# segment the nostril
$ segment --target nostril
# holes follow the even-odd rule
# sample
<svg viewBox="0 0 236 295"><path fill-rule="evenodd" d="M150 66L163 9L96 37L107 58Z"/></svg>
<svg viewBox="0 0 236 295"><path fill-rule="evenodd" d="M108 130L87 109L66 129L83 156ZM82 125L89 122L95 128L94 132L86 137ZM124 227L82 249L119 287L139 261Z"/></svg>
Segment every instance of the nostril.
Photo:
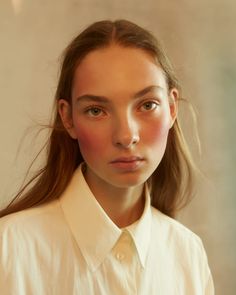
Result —
<svg viewBox="0 0 236 295"><path fill-rule="evenodd" d="M116 145L120 147L129 148L135 145L139 142L139 136L135 135L134 136L124 137L126 136L120 137L122 138L116 140Z"/></svg>

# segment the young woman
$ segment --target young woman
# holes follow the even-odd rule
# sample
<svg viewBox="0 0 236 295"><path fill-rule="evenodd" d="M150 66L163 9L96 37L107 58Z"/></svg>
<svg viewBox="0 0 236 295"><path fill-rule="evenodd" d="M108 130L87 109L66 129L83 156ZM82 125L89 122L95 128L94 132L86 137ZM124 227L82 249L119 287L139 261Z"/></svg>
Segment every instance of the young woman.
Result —
<svg viewBox="0 0 236 295"><path fill-rule="evenodd" d="M65 51L56 96L56 106L55 117L48 145L48 154L45 166L19 193L9 206L1 211L0 228L0 286L1 294L133 294L187 294L214 294L212 279L203 245L199 237L173 219L177 210L185 205L191 194L193 165L179 126L177 117L178 105L181 97L179 84L164 52L157 40L147 31L132 23L124 20L95 22L72 41Z"/></svg>

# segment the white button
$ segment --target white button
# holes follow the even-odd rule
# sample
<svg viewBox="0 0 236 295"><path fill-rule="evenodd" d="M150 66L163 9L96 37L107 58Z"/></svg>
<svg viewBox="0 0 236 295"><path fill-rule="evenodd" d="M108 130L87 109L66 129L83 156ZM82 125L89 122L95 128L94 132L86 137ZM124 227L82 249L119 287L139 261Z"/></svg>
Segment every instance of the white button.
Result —
<svg viewBox="0 0 236 295"><path fill-rule="evenodd" d="M119 251L116 255L116 258L121 261L122 260L124 259L125 255L123 253L119 253Z"/></svg>

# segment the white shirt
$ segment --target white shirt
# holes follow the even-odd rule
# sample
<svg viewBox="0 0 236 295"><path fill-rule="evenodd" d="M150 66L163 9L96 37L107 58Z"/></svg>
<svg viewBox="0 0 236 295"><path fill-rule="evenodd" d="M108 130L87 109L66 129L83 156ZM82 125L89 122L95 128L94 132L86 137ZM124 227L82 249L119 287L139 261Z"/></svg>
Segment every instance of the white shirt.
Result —
<svg viewBox="0 0 236 295"><path fill-rule="evenodd" d="M204 249L200 238L178 222L150 206L150 198L147 188L145 207L144 211L140 219L129 227L122 229L118 228L110 219L96 200L89 188L83 176L81 168L78 168L66 190L60 198L48 204L35 208L29 209L6 216L0 220L0 295L7 295L100 295L130 295L134 294L145 295L170 295L174 294L183 295L189 295L214 294L213 284Z"/></svg>

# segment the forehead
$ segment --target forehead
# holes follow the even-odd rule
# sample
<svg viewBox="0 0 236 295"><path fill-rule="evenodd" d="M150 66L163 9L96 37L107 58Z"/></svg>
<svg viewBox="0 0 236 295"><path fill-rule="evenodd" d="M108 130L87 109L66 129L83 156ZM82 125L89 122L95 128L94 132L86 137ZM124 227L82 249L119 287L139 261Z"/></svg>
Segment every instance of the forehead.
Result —
<svg viewBox="0 0 236 295"><path fill-rule="evenodd" d="M151 85L157 85L162 87L166 87L165 77L162 70L153 57L142 49L122 47L117 45L112 45L109 47L96 50L91 52L84 58L76 69L74 77L74 83L72 91L72 95L80 95L88 92L96 94L107 95L120 94L139 90Z"/></svg>

